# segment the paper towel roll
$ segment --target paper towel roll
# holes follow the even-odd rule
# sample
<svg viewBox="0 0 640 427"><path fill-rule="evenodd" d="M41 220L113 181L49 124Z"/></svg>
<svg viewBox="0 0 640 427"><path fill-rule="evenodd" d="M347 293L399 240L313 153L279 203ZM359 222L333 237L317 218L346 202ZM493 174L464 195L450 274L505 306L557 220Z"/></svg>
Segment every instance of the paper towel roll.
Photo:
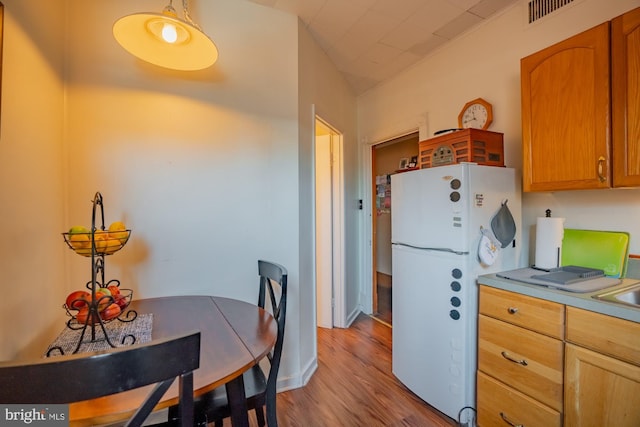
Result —
<svg viewBox="0 0 640 427"><path fill-rule="evenodd" d="M555 268L560 266L562 242L564 233L564 218L546 217L538 217L536 225L536 237L535 260L535 266L539 268L548 269Z"/></svg>

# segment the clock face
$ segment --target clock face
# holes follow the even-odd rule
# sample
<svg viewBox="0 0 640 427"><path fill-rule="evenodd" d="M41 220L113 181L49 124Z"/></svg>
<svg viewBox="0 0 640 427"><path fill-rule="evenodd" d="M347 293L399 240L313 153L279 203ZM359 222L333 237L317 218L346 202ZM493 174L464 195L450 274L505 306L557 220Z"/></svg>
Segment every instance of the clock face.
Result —
<svg viewBox="0 0 640 427"><path fill-rule="evenodd" d="M463 113L462 118L462 124L461 122L463 128L469 128L484 129L487 124L489 114L487 109L484 105L480 104L472 104L467 107Z"/></svg>
<svg viewBox="0 0 640 427"><path fill-rule="evenodd" d="M480 97L465 104L462 110L458 116L458 127L466 129L471 128L486 130L491 125L493 118L492 105Z"/></svg>

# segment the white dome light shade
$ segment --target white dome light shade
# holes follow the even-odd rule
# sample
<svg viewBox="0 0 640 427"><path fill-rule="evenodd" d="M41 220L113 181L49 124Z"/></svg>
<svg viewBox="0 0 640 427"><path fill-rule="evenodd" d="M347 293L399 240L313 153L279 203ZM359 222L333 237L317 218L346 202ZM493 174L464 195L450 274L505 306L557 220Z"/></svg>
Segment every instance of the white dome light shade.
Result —
<svg viewBox="0 0 640 427"><path fill-rule="evenodd" d="M113 26L113 34L118 43L131 54L147 62L166 68L187 71L199 70L209 67L215 63L218 57L217 47L209 37L197 28L190 24L169 14L151 13L137 13L120 18Z"/></svg>

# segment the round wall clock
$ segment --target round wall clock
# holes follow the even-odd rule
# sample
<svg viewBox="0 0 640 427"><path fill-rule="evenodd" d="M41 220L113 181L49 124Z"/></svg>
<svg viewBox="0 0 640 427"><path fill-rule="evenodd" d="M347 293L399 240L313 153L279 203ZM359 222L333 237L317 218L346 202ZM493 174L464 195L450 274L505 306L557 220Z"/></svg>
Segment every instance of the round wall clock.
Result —
<svg viewBox="0 0 640 427"><path fill-rule="evenodd" d="M480 97L465 104L458 117L458 126L461 128L473 128L486 130L492 122L493 117L492 110L492 105Z"/></svg>

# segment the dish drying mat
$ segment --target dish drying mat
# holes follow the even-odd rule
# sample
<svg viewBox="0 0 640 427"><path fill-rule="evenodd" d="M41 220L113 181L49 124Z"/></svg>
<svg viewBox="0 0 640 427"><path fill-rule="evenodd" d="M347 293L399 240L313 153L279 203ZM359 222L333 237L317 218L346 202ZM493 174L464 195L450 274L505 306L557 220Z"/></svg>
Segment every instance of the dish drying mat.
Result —
<svg viewBox="0 0 640 427"><path fill-rule="evenodd" d="M105 328L112 343L117 347L124 347L132 344L130 336L123 345L122 341L125 336L132 335L135 337L135 344L141 344L151 341L153 320L153 314L138 314L136 318L130 322L124 322L117 319L105 324ZM82 333L82 329L74 330L66 327L48 348L45 357L49 350L55 347L61 347L65 355L72 354L76 347ZM89 352L93 352L113 349L104 338L104 333L101 327L97 325L95 330L96 334L96 340L91 342L91 331L89 325L85 331L84 340L77 353ZM56 356L61 355L58 350L53 350L49 356Z"/></svg>
<svg viewBox="0 0 640 427"><path fill-rule="evenodd" d="M570 292L585 293L596 291L621 283L621 279L609 277L600 277L588 279L578 282L563 284L537 279L531 276L540 275L541 271L533 268L523 268L514 270L497 273L496 276L499 277L522 282L529 284L539 285Z"/></svg>

